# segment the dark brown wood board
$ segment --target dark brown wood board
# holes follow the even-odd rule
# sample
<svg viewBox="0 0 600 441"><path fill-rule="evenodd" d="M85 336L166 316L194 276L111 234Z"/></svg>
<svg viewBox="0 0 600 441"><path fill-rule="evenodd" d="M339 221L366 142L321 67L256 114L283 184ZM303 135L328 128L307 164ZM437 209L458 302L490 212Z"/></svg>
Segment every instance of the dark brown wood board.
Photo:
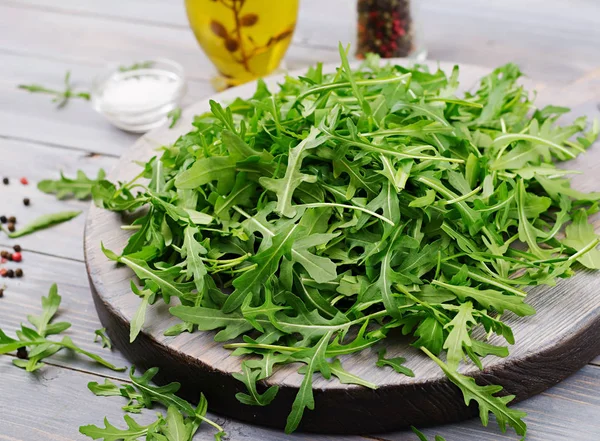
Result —
<svg viewBox="0 0 600 441"><path fill-rule="evenodd" d="M296 373L297 366L285 366L265 383L280 385L280 391L274 402L268 407L248 407L240 404L233 396L244 387L230 374L240 371L240 358L234 357L213 340L213 333L182 334L176 337L164 337L163 331L178 321L167 313L167 305L157 305L149 311L143 331L133 344L129 344L129 324L140 301L130 292L129 281L133 273L125 267L117 267L102 254L99 245L101 240L107 248L118 251L123 248L129 233L118 228L123 223L117 214L91 208L86 225L85 242L86 263L96 306L102 322L111 332L111 338L133 363L142 367L157 366L161 368L161 381L179 381L184 384L183 391L191 399L203 390L215 412L253 423L282 427L302 377ZM399 375L389 369L375 367L377 346L342 360L347 370L380 386L376 391L314 377L316 411L305 412L301 429L308 431L335 433L371 433L393 430L412 425L426 425L460 420L473 415L477 409L465 407L461 393L447 381L437 366L400 338L387 338L388 355L406 357L408 366L416 373L414 378ZM575 372L600 353L600 298L597 294L598 275L588 271L558 283L556 287L537 287L531 290L527 301L539 311L536 316L524 319L508 318L517 342L511 349L511 355L504 359L489 357L485 360L483 372L470 364L462 365L461 372L474 376L479 384L500 384L519 401L539 393ZM125 180L137 175L138 169L131 161L151 158L156 148L174 141L178 134L187 132L193 115L208 110L208 99L189 108L175 130L159 129L144 136L124 155L110 177L114 180ZM596 146L568 166L585 172L574 179L575 185L580 190L600 190L600 184L593 174L600 165L600 151ZM488 69L465 65L461 69L463 86L469 86ZM252 84L216 95L214 100L226 102L237 96L250 96L255 88ZM545 91L556 104L565 103L565 99ZM268 81L273 85L277 78Z"/></svg>

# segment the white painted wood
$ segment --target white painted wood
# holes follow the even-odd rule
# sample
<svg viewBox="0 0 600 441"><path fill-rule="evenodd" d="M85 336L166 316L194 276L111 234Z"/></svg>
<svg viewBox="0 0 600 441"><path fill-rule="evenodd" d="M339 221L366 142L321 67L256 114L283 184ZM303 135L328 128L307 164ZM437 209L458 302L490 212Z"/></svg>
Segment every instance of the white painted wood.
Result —
<svg viewBox="0 0 600 441"><path fill-rule="evenodd" d="M191 31L186 27L158 27L144 23L136 23L117 21L110 18L68 15L51 11L14 7L0 4L0 27L3 35L0 41L0 52L7 51L30 55L50 57L65 61L100 64L112 62L129 63L154 57L172 58L183 65L190 79L207 80L214 76L214 70L210 62L200 49ZM321 61L334 61L337 57L337 50L291 46L286 57L287 67L292 69Z"/></svg>
<svg viewBox="0 0 600 441"><path fill-rule="evenodd" d="M62 90L65 71L71 71L71 77L78 90L88 91L94 77L102 71L103 64L92 66L76 62L67 62L0 52L0 136L35 141L69 147L94 152L118 156L140 135L128 133L114 127L101 115L94 111L89 102L79 99L73 99L63 108L57 109L56 104L51 102L52 97L42 94L33 94L17 88L18 84L29 84L34 83ZM188 84L188 90L183 102L184 107L212 93L212 86L206 81L190 80Z"/></svg>

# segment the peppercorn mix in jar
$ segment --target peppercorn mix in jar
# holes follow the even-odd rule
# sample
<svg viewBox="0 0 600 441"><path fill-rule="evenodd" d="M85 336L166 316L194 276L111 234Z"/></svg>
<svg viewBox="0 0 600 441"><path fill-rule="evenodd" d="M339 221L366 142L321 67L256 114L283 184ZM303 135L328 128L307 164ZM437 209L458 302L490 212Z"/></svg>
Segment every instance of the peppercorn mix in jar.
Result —
<svg viewBox="0 0 600 441"><path fill-rule="evenodd" d="M357 4L358 16L358 34L357 57L362 58L368 53L375 53L385 58L402 57L408 56L414 49L414 34L410 0L358 0Z"/></svg>

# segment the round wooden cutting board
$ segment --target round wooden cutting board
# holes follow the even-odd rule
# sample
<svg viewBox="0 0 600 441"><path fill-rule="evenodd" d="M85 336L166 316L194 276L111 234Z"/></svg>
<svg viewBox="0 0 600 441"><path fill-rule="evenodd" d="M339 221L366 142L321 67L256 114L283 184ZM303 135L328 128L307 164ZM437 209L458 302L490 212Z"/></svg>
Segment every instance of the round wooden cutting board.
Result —
<svg viewBox="0 0 600 441"><path fill-rule="evenodd" d="M85 235L86 264L95 304L102 322L116 346L137 366L143 368L160 367L160 382L179 381L182 385L181 392L187 399L196 400L201 391L207 396L211 411L252 423L282 428L303 377L296 372L300 365L287 365L278 370L265 384L281 386L276 399L267 407L244 406L236 400L235 393L245 391L245 387L231 376L240 370L241 358L233 356L213 340L214 332L185 333L176 337L165 337L162 332L179 321L168 313L168 305L158 304L149 309L144 328L134 343L129 344L129 328L140 299L131 293L129 280L134 276L128 268L117 266L102 254L100 243L117 252L122 250L131 232L119 229L125 221L119 214L92 207L88 216ZM449 382L437 366L400 336L391 335L386 339L387 357L405 356L407 366L415 372L414 378L398 374L390 368L376 368L378 346L342 359L344 367L350 372L378 385L378 390L340 383L335 379L328 381L317 375L314 379L315 410L304 412L300 430L329 433L370 433L388 431L406 427L452 422L475 415L476 407L465 407L461 392ZM474 376L478 384L500 384L519 401L541 392L579 369L600 353L600 275L590 271L581 271L574 278L562 280L554 287L543 286L532 289L526 300L538 311L535 316L526 318L510 317L507 322L513 329L516 341L507 358L487 357L481 372L472 364L462 365L461 372ZM147 161L159 146L172 144L179 135L190 131L193 115L209 111L208 98L187 109L175 129L160 128L145 135L125 153L108 178L113 181L130 179L139 173L139 166L132 161ZM569 168L584 171L574 179L574 186L585 191L600 190L600 148L597 144L588 153L569 163ZM215 95L212 99L226 103L238 96L250 97L256 86L252 83ZM461 84L468 88L490 69L463 65L461 69ZM550 96L557 106L565 103L564 95ZM282 76L269 78L266 83L273 89ZM448 72L452 66L442 63L441 67Z"/></svg>

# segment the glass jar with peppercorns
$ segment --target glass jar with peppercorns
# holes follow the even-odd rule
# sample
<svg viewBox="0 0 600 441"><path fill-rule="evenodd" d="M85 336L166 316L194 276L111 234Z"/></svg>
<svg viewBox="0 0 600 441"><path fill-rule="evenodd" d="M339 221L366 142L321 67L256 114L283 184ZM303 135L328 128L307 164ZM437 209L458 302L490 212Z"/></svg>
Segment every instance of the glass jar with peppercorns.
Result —
<svg viewBox="0 0 600 441"><path fill-rule="evenodd" d="M375 53L384 58L404 57L411 56L421 60L425 58L425 52L421 45L417 35L415 19L417 12L413 5L419 2L419 0L414 1L408 0L357 0L358 22L358 32L357 57L362 58L368 53Z"/></svg>

